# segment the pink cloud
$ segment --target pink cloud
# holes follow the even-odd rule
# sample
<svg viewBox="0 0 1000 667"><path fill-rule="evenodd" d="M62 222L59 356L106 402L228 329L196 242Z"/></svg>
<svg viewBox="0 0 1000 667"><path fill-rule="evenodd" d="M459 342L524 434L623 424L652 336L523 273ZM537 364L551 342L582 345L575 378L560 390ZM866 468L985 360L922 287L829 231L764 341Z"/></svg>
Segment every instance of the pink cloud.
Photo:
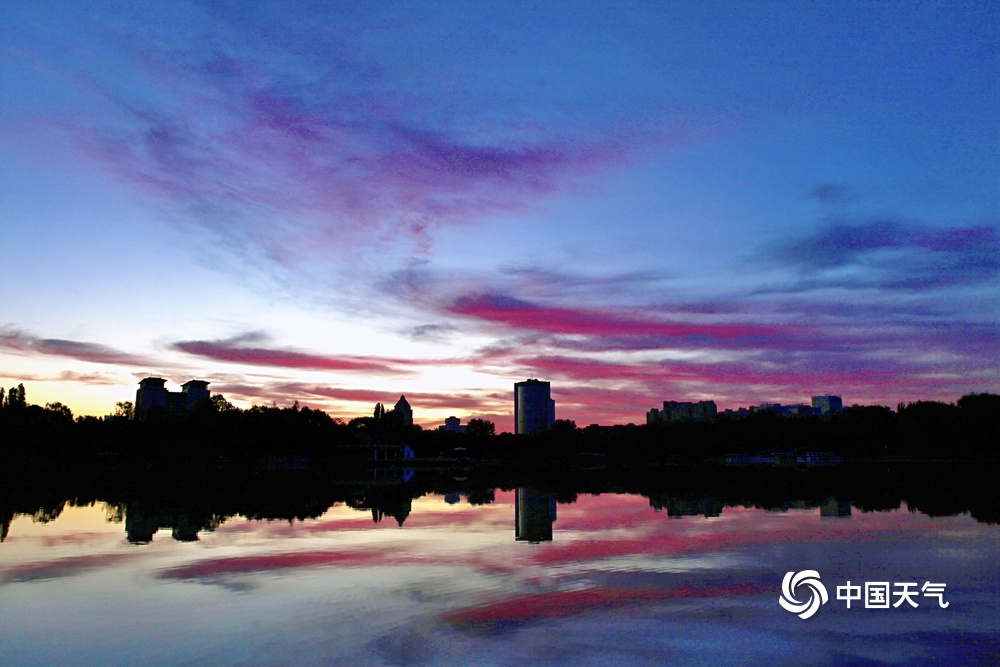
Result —
<svg viewBox="0 0 1000 667"><path fill-rule="evenodd" d="M562 334L572 334L608 337L620 335L633 336L661 336L677 340L663 345L672 344L723 347L773 344L778 337L786 344L806 333L805 328L794 326L773 326L738 324L703 324L679 322L641 316L635 311L617 311L544 307L507 296L495 294L475 294L459 297L448 309L452 314L474 318L516 329Z"/></svg>
<svg viewBox="0 0 1000 667"><path fill-rule="evenodd" d="M643 422L646 410L664 400L688 400L713 397L721 408L750 405L765 401L808 402L810 395L829 392L842 394L849 403L876 403L890 405L919 396L951 401L970 391L983 390L975 377L942 381L939 372L955 371L954 363L939 367L929 363L909 363L893 358L860 359L846 352L768 350L754 353L743 361L703 362L691 360L613 361L569 354L524 354L525 350L552 348L553 344L544 342L484 350L477 358L414 360L383 357L332 357L299 351L250 347L252 353L243 357L245 342L217 341L205 346L183 348L228 360L331 370L362 370L371 366L387 373L405 373L441 365L465 365L488 374L506 373L512 381L533 376L551 380L559 418L574 419L578 424ZM215 389L232 397L283 404L300 403L329 410L343 417L359 416L336 405L340 402L371 404L392 402L399 396L381 389L274 381L257 384L236 381L217 383ZM461 416L489 417L502 430L510 430L510 393L470 389L450 393L403 391L419 416L420 410L443 409Z"/></svg>
<svg viewBox="0 0 1000 667"><path fill-rule="evenodd" d="M350 257L369 246L401 242L420 252L430 246L433 229L532 208L542 196L565 190L599 169L629 161L638 143L636 133L618 136L594 129L567 137L524 131L500 138L486 132L411 125L419 110L386 105L380 92L357 88L345 99L343 91L264 85L253 63L226 57L226 76L189 64L183 69L185 97L171 108L134 104L105 91L118 122L94 119L66 129L81 138L86 154L126 183L168 208L179 208L235 245L258 247L269 258L289 267L317 254ZM186 54L155 54L147 49L146 82L176 91L177 65L169 58L184 58ZM289 235L284 223L294 219L297 233Z"/></svg>
<svg viewBox="0 0 1000 667"><path fill-rule="evenodd" d="M631 379L668 381L672 384L690 383L751 385L756 384L773 384L793 386L816 387L834 385L849 387L870 387L875 385L921 387L935 384L931 378L907 377L898 367L859 369L852 364L844 369L813 370L798 368L801 364L787 363L782 365L752 361L705 363L678 361L633 364L609 362L588 358L554 356L516 357L515 362L522 366L546 372L554 376L577 381L596 380Z"/></svg>
<svg viewBox="0 0 1000 667"><path fill-rule="evenodd" d="M715 399L720 408L733 408L767 401L808 402L813 394L830 392L842 394L849 403L874 403L894 406L897 402L923 396L939 400L954 401L964 393L980 390L981 381L973 377L946 381L937 376L933 367L907 367L888 361L865 368L852 359L825 363L825 368L811 369L810 359L776 362L742 362L702 363L683 361L626 364L586 358L550 355L516 358L516 364L532 374L552 381L558 418L574 419L579 425L601 423L644 422L646 411L664 400L690 400L707 396Z"/></svg>

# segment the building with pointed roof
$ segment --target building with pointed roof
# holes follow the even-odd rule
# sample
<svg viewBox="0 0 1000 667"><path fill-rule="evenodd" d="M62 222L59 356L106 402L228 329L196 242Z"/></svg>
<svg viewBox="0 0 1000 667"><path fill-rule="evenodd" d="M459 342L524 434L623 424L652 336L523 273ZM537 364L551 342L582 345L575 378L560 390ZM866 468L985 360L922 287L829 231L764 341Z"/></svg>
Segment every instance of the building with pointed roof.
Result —
<svg viewBox="0 0 1000 667"><path fill-rule="evenodd" d="M401 395L399 399L396 403L393 409L401 423L409 426L413 426L413 412L411 407L407 401L405 395Z"/></svg>

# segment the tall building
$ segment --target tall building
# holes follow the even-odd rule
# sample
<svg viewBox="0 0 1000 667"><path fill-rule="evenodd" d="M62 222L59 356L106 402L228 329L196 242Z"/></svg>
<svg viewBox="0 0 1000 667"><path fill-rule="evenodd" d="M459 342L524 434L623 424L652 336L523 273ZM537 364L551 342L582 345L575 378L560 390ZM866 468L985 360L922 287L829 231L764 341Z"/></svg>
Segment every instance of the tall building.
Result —
<svg viewBox="0 0 1000 667"><path fill-rule="evenodd" d="M165 380L161 378L147 377L140 381L136 396L135 407L135 413L138 418L145 417L152 408L160 408L170 414L180 414L194 409L198 402L210 398L210 392L207 387L210 382L199 380L191 380L183 384L180 392L172 392L165 389Z"/></svg>
<svg viewBox="0 0 1000 667"><path fill-rule="evenodd" d="M529 434L547 430L555 420L555 404L550 395L550 383L534 379L529 379L523 382L514 383L514 408L515 434Z"/></svg>
<svg viewBox="0 0 1000 667"><path fill-rule="evenodd" d="M822 395L820 396L813 396L811 399L813 409L821 415L828 415L832 413L843 411L843 406L842 397L834 395Z"/></svg>

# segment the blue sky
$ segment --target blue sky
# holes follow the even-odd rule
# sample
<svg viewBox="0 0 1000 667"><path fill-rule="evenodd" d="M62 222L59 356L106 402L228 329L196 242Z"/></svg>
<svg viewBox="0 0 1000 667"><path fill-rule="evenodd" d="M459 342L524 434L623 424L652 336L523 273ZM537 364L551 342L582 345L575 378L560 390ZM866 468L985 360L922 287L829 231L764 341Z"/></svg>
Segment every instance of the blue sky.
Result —
<svg viewBox="0 0 1000 667"><path fill-rule="evenodd" d="M998 9L989 3L361 3L7 3L0 10L0 259L6 277L0 295L0 387L24 381L31 402L63 401L78 413L105 414L149 373L178 383L201 377L239 404L299 401L347 418L407 393L418 420L430 425L450 414L490 417L510 429L511 384L528 376L552 380L559 415L584 424L636 421L661 400L714 398L722 408L836 392L849 404L956 398L967 392L1000 390L997 347L1000 183Z"/></svg>

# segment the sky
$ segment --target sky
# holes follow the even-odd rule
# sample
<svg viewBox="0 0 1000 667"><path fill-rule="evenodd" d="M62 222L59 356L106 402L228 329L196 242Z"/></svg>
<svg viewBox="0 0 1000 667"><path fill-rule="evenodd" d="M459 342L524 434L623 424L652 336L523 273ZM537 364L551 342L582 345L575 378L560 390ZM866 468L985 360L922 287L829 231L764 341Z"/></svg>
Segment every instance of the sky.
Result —
<svg viewBox="0 0 1000 667"><path fill-rule="evenodd" d="M642 423L646 411L666 400L715 400L721 409L771 402L801 403L818 394L841 394L846 405L956 399L969 392L1000 391L1000 6L989 2L410 3L178 2L6 2L0 11L0 387L24 382L29 403L63 402L77 414L107 415L148 376L163 377L173 390L189 379L203 379L238 406L300 403L348 420L405 394L418 423L432 427L450 415L493 419L499 430L512 430L513 383L530 377L551 381L558 417L585 424Z"/></svg>

